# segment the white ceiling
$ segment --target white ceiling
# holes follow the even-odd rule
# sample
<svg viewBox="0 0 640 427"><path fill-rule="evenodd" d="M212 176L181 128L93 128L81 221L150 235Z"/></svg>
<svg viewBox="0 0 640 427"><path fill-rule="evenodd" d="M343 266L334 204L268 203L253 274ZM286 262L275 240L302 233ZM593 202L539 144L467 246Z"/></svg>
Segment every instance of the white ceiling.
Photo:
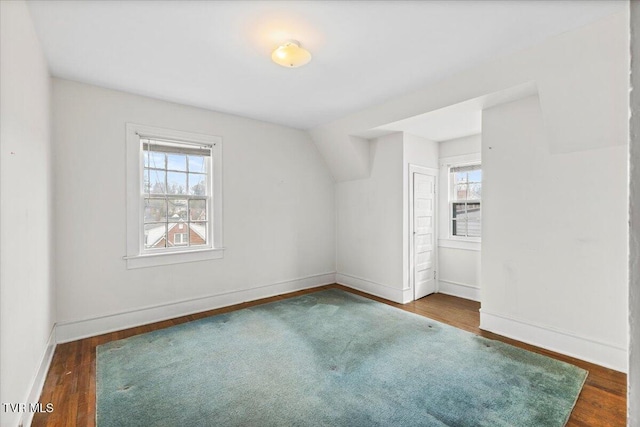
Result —
<svg viewBox="0 0 640 427"><path fill-rule="evenodd" d="M432 141L440 142L481 133L482 111L477 105L466 102L430 112L389 124L377 130L392 131L402 131L414 135L423 137Z"/></svg>
<svg viewBox="0 0 640 427"><path fill-rule="evenodd" d="M581 26L622 10L629 5L623 0L523 1L476 1L289 2L285 1L228 2L182 1L29 1L29 6L53 76L60 77L304 129L308 129L426 85L483 61L523 49L551 36ZM313 54L313 60L306 67L287 69L270 62L271 51L286 39L296 39Z"/></svg>

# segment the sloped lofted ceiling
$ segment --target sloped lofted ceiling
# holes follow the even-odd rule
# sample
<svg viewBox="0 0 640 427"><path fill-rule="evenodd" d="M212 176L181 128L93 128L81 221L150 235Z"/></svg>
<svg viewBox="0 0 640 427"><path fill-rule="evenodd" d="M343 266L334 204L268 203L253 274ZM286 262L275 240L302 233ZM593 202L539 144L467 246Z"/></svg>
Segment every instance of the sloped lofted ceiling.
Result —
<svg viewBox="0 0 640 427"><path fill-rule="evenodd" d="M403 1L305 2L271 1L29 1L30 10L53 75L59 77L262 120L302 129L312 129L368 107L433 83L489 59L506 55L535 44L546 38L592 22L626 8L627 1L606 0L532 1ZM286 39L297 39L313 54L313 61L302 69L285 69L271 62L270 52Z"/></svg>

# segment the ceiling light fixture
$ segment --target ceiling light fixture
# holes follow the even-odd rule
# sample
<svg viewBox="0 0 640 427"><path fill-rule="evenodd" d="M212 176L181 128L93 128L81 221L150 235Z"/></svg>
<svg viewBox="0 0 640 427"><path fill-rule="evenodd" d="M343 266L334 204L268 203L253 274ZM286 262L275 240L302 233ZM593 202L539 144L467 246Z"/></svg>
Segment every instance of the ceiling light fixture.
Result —
<svg viewBox="0 0 640 427"><path fill-rule="evenodd" d="M309 51L301 47L299 42L294 40L289 40L274 50L271 57L274 62L284 67L291 68L299 67L308 63L312 57Z"/></svg>

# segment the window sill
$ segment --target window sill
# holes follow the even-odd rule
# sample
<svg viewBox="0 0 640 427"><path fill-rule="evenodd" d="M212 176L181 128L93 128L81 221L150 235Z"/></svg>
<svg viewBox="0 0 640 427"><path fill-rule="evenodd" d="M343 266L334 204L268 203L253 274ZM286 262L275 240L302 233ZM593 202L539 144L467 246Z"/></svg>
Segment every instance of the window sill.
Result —
<svg viewBox="0 0 640 427"><path fill-rule="evenodd" d="M452 239L440 239L438 242L438 246L443 248L458 249L474 251L481 251L481 245L480 241L475 241Z"/></svg>
<svg viewBox="0 0 640 427"><path fill-rule="evenodd" d="M190 251L137 255L123 257L127 264L127 269L133 269L184 263L220 259L224 257L224 248L216 248L212 249L203 249Z"/></svg>

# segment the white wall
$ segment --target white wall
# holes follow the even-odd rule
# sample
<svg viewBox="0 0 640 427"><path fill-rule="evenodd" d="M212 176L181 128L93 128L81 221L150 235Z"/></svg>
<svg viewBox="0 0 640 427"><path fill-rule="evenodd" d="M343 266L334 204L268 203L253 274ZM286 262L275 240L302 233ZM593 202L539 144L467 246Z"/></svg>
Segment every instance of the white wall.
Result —
<svg viewBox="0 0 640 427"><path fill-rule="evenodd" d="M481 157L481 135L472 135L465 137L439 142L440 157L439 162L440 173L439 186L439 241L438 282L439 292L477 301L480 301L481 293L480 286L481 244L476 242L465 242L449 239L450 227L449 220L450 214L448 200L449 195L448 180L448 168L450 164L472 161L479 161Z"/></svg>
<svg viewBox="0 0 640 427"><path fill-rule="evenodd" d="M439 142L439 155L440 159L459 156L476 154L480 155L481 151L481 135L479 134Z"/></svg>
<svg viewBox="0 0 640 427"><path fill-rule="evenodd" d="M625 141L615 141L608 147L593 148L588 146L559 154L545 135L543 119L538 98L534 96L483 111L482 136L483 187L482 294L481 328L489 330L623 371L627 369L627 315L628 297L627 274L627 149Z"/></svg>
<svg viewBox="0 0 640 427"><path fill-rule="evenodd" d="M631 79L630 108L631 112L630 123L630 244L629 269L630 273L629 288L630 331L629 335L630 339L629 372L628 376L629 392L627 401L629 406L628 425L634 427L640 425L640 2L634 1L630 4L631 16L630 22L631 32Z"/></svg>
<svg viewBox="0 0 640 427"><path fill-rule="evenodd" d="M38 401L40 388L53 348L48 342L54 322L54 292L51 257L51 224L52 220L50 158L50 80L47 66L26 5L23 1L2 2L0 4L0 214L0 344L1 376L0 401L4 403L21 403ZM0 411L0 426L17 426L22 414Z"/></svg>
<svg viewBox="0 0 640 427"><path fill-rule="evenodd" d="M333 181L313 143L304 132L271 124L58 79L53 79L53 111L56 187L56 280L58 292L58 336L63 341L201 310L333 282L335 278L335 217ZM125 126L128 122L220 136L223 140L223 161L224 259L129 270L122 258L126 252L125 169Z"/></svg>
<svg viewBox="0 0 640 427"><path fill-rule="evenodd" d="M475 301L481 301L480 275L481 267L481 251L474 249L466 249L444 246L441 243L438 249L439 260L438 263L438 292L444 294L451 295Z"/></svg>
<svg viewBox="0 0 640 427"><path fill-rule="evenodd" d="M337 282L349 286L395 301L402 302L403 275L403 137L401 132L375 139L371 144L371 173L369 178L336 183L337 235Z"/></svg>
<svg viewBox="0 0 640 427"><path fill-rule="evenodd" d="M337 235L337 282L376 295L401 303L411 301L413 297L409 282L408 262L409 204L408 198L409 164L437 169L438 149L437 143L416 136L400 132L374 139L371 143L371 174L369 178L336 183Z"/></svg>

